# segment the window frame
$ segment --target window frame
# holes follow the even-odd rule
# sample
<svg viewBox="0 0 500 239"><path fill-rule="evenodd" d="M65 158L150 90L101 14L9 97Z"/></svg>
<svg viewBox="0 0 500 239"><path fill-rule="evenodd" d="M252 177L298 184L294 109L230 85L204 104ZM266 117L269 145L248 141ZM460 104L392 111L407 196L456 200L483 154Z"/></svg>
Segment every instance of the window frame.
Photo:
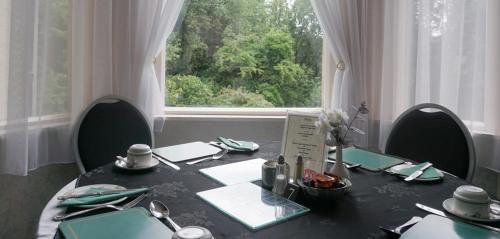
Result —
<svg viewBox="0 0 500 239"><path fill-rule="evenodd" d="M273 118L275 117L282 118L286 117L288 111L296 111L312 113L314 112L318 112L322 109L328 109L331 107L332 91L333 81L336 67L329 67L332 66L336 66L336 61L330 53L326 44L327 41L323 40L322 51L321 100L321 107L284 107L262 108L240 107L188 107L166 106L165 105L163 117L196 117L219 118ZM165 81L166 77L165 73L166 67L165 63L166 57L166 48L154 59L155 72L163 93L169 94L165 90Z"/></svg>

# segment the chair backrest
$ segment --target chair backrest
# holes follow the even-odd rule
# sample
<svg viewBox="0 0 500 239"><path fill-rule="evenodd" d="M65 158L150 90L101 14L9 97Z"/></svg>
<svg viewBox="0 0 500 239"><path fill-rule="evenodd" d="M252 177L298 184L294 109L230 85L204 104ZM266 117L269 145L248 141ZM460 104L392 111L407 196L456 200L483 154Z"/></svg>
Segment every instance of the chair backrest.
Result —
<svg viewBox="0 0 500 239"><path fill-rule="evenodd" d="M95 100L80 116L73 130L73 146L79 168L82 173L106 164L115 161L117 155L126 156L127 150L132 144L146 144L153 147L153 137L151 129L146 119L140 110L124 99L116 96L107 96Z"/></svg>
<svg viewBox="0 0 500 239"><path fill-rule="evenodd" d="M427 161L432 162L435 167L467 180L470 182L474 173L475 167L475 150L471 135L466 127L463 123L454 113L442 106L436 104L427 103L417 105L402 113L394 123L386 144L385 153L414 160L418 162L423 162ZM431 111L423 111L423 109L428 109Z"/></svg>

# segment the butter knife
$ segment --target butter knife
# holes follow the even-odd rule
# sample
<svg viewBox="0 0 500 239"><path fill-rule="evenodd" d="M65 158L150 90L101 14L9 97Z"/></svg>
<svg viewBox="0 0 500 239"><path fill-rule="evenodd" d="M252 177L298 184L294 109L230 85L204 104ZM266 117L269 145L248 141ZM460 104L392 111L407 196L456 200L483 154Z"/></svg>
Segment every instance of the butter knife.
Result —
<svg viewBox="0 0 500 239"><path fill-rule="evenodd" d="M138 188L134 189L124 189L110 190L98 192L86 193L71 194L67 195L58 196L57 199L60 200L65 200L71 198L78 198L90 196L96 196L109 195L127 192L133 191L141 189L142 188Z"/></svg>
<svg viewBox="0 0 500 239"><path fill-rule="evenodd" d="M496 232L500 232L500 228L498 228L482 224L463 220L456 217L450 217L446 215L443 211L418 203L414 204L420 209L436 215L440 216L454 220L460 221L460 222L472 225Z"/></svg>
<svg viewBox="0 0 500 239"><path fill-rule="evenodd" d="M425 164L420 168L416 171L404 179L404 180L408 182L413 180L418 177L428 168L432 166L432 163L427 163Z"/></svg>
<svg viewBox="0 0 500 239"><path fill-rule="evenodd" d="M153 153L153 157L154 157L160 161L161 162L167 165L168 166L169 166L176 170L180 170L180 167L170 162L158 155L154 154Z"/></svg>

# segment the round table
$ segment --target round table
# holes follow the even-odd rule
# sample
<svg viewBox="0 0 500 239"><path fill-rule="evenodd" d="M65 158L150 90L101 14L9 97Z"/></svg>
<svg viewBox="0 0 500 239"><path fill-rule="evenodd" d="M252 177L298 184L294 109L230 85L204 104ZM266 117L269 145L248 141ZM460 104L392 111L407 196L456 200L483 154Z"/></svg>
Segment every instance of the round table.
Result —
<svg viewBox="0 0 500 239"><path fill-rule="evenodd" d="M307 238L312 236L318 238L386 238L386 234L378 229L378 225L387 227L401 224L414 216L424 216L428 214L414 207L416 202L440 209L442 201L452 196L455 188L466 183L464 180L447 175L441 181L429 182L405 182L400 178L384 172L373 172L361 169L351 170L351 176L353 185L349 193L341 198L329 201L323 201L311 200L302 196L296 201L312 210L301 216L255 231L251 230L194 195L198 192L223 186L198 172L199 169L255 158L275 159L281 150L281 142L257 142L260 146L260 150L252 154L228 154L220 160L209 161L194 165L178 164L182 170L177 171L163 164L154 169L142 172L131 172L121 170L110 164L98 168L80 176L76 186L105 183L121 185L128 188L145 187L152 187L152 196L145 200L141 201L138 205L146 208L152 199L164 201L169 207L172 218L181 226L198 225L209 229L216 238ZM51 218L47 215L42 215L42 218ZM54 238L60 238L59 234ZM61 192L67 191L63 188ZM44 210L44 214L49 212Z"/></svg>
<svg viewBox="0 0 500 239"><path fill-rule="evenodd" d="M52 218L57 215L66 211L66 209L57 207L58 202L57 197L61 195L65 192L75 188L77 180L76 178L62 188L52 197L43 210L40 217L38 226L37 235L37 239L52 239L56 233L59 222L53 221Z"/></svg>

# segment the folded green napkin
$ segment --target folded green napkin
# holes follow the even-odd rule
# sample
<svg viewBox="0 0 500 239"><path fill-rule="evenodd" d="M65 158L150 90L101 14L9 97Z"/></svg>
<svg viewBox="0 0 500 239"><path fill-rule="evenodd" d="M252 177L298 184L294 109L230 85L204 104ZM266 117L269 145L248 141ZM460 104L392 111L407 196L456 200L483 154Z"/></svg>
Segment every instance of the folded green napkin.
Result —
<svg viewBox="0 0 500 239"><path fill-rule="evenodd" d="M135 190L124 192L113 194L95 196L91 196L76 198L70 198L62 201L58 206L59 207L75 206L79 205L94 204L106 202L114 200L125 197L143 193L148 191L150 188L140 188ZM84 193L91 193L102 192L110 189L97 188L91 187Z"/></svg>
<svg viewBox="0 0 500 239"><path fill-rule="evenodd" d="M425 179L436 178L441 177L441 174L433 167L429 167L417 178L421 179ZM426 163L422 163L411 167L405 168L399 170L394 172L395 173L399 175L405 176L409 176L423 166Z"/></svg>
<svg viewBox="0 0 500 239"><path fill-rule="evenodd" d="M216 138L229 147L240 151L253 151L253 147L254 143L250 141L239 141L221 137Z"/></svg>

